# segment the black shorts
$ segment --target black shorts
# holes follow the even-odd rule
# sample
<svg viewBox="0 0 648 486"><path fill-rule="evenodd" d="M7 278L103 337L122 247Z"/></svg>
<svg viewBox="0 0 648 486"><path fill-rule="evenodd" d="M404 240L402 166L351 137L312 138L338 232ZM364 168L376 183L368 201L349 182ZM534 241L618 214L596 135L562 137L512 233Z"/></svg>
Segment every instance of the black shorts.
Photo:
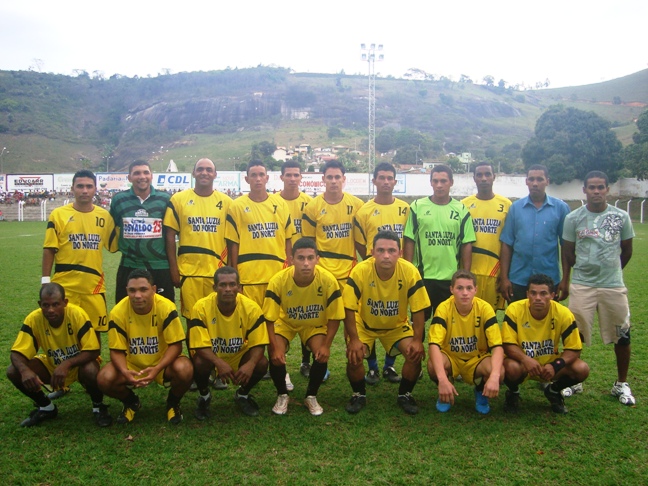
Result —
<svg viewBox="0 0 648 486"><path fill-rule="evenodd" d="M157 293L170 300L175 303L175 291L169 269L146 269L153 277L155 284L157 287ZM117 303L127 296L126 288L128 281L128 275L136 268L127 267L119 265L117 272L115 294L115 302Z"/></svg>
<svg viewBox="0 0 648 486"><path fill-rule="evenodd" d="M429 320L440 303L448 299L451 295L450 288L451 280L440 280L424 279L424 284L432 306L425 311L425 321Z"/></svg>

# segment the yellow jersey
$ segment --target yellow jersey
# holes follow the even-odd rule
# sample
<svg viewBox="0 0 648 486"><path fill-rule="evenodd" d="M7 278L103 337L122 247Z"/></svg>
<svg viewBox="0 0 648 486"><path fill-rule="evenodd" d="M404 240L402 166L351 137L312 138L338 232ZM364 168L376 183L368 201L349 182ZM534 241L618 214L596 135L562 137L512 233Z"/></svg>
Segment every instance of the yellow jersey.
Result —
<svg viewBox="0 0 648 486"><path fill-rule="evenodd" d="M264 202L253 202L247 194L233 201L229 209L225 230L225 239L239 245L238 250L237 270L240 276L240 283L244 285L267 284L271 277L283 269L285 264L287 255L285 249L286 241L291 239L295 232L290 215L289 209L285 201L277 195L269 195Z"/></svg>
<svg viewBox="0 0 648 486"><path fill-rule="evenodd" d="M476 240L472 245L472 256L471 271L476 275L495 277L499 276L500 270L500 253L501 243L499 238L509 209L512 203L508 198L496 194L493 199L487 200L478 199L476 195L468 196L461 201L471 214Z"/></svg>
<svg viewBox="0 0 648 486"><path fill-rule="evenodd" d="M103 268L103 248L113 252L117 251L118 237L113 219L109 212L99 206L94 206L92 211L86 212L76 211L72 203L52 210L47 225L44 244L44 249L52 249L56 251L54 260L55 264L52 282L60 283L66 290L80 294L102 294L106 292Z"/></svg>
<svg viewBox="0 0 648 486"><path fill-rule="evenodd" d="M304 192L300 192L298 197L292 200L284 199L284 200L288 206L292 221L295 228L295 233L291 240L292 244L302 237L302 218L303 212L306 206L313 198Z"/></svg>
<svg viewBox="0 0 648 486"><path fill-rule="evenodd" d="M280 320L296 327L318 327L325 326L329 320L343 320L345 315L339 283L331 273L320 267L315 267L314 281L306 287L301 287L296 284L293 277L295 267L290 267L285 269L271 279L267 287L263 308L263 313L268 322L274 322Z"/></svg>
<svg viewBox="0 0 648 486"><path fill-rule="evenodd" d="M489 303L475 296L471 312L463 317L457 310L455 303L455 297L451 296L437 307L429 331L429 344L434 344L450 355L465 361L490 352L494 347L502 345L502 339L499 325L492 307Z"/></svg>
<svg viewBox="0 0 648 486"><path fill-rule="evenodd" d="M127 361L139 369L143 369L157 365L164 355L169 345L185 341L185 332L179 317L175 304L159 294L155 294L153 308L148 314L142 315L135 313L127 296L110 311L108 332L109 350L125 351Z"/></svg>
<svg viewBox="0 0 648 486"><path fill-rule="evenodd" d="M379 231L391 231L397 234L400 239L400 244L401 250L403 245L403 232L408 216L409 206L406 202L394 197L394 201L388 205L377 204L373 199L364 204L357 212L354 218L354 236L355 242L365 247L367 256L369 257L373 248L373 242L374 238Z"/></svg>
<svg viewBox="0 0 648 486"><path fill-rule="evenodd" d="M394 273L390 279L386 281L381 280L376 271L374 258L372 257L358 264L352 271L343 292L344 306L348 309L357 312L367 330L383 330L394 329L408 322L408 306L411 313L422 311L431 306L429 298L422 279L416 267L402 258L398 259Z"/></svg>
<svg viewBox="0 0 648 486"><path fill-rule="evenodd" d="M326 202L323 195L316 196L305 208L302 219L302 236L314 238L320 257L319 264L334 275L337 280L347 279L357 260L354 243L353 226L353 217L363 204L362 200L345 192L341 201L336 204L330 204Z"/></svg>
<svg viewBox="0 0 648 486"><path fill-rule="evenodd" d="M227 249L225 239L225 225L227 213L232 200L228 196L217 191L213 191L211 195L206 197L200 196L191 188L177 193L172 196L164 218L164 226L170 228L178 233L179 239L178 256L177 260L180 275L190 277L207 277L212 278L217 269L225 265L227 260Z"/></svg>

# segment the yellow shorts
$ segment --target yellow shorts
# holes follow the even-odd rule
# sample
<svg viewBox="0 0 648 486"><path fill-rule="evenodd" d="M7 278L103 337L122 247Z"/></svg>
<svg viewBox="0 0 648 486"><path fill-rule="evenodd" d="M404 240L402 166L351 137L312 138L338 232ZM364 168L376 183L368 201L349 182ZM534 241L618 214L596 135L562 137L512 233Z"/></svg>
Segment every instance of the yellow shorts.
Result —
<svg viewBox="0 0 648 486"><path fill-rule="evenodd" d="M101 332L108 332L107 310L105 294L80 294L66 290L65 293L69 302L82 308L88 315L95 330Z"/></svg>
<svg viewBox="0 0 648 486"><path fill-rule="evenodd" d="M256 285L242 285L242 294L256 302L262 308L265 297L265 293L269 284L260 284Z"/></svg>
<svg viewBox="0 0 648 486"><path fill-rule="evenodd" d="M48 358L45 354L39 354L34 357L37 359L45 366L49 373L51 378L53 374L56 367ZM78 381L78 367L72 367L69 371L64 384L65 387L69 387L74 382ZM96 360L100 366L102 360L100 355Z"/></svg>
<svg viewBox="0 0 648 486"><path fill-rule="evenodd" d="M384 330L378 329L368 329L362 321L360 317L356 314L356 327L359 338L364 345L368 348L368 354L374 347L376 339L380 341L383 347L390 356L397 356L401 353L397 346L402 339L414 336L413 328L407 321L398 327Z"/></svg>
<svg viewBox="0 0 648 486"><path fill-rule="evenodd" d="M288 344L286 351L288 351L290 347L290 343L298 333L302 343L307 344L310 338L317 335L327 335L327 325L317 327L307 326L297 326L299 327L291 326L290 324L278 319L274 325L275 334L282 336L287 340Z"/></svg>
<svg viewBox="0 0 648 486"><path fill-rule="evenodd" d="M181 298L181 310L182 316L189 319L194 305L199 300L214 292L213 285L214 285L214 281L213 277L182 277L180 290Z"/></svg>
<svg viewBox="0 0 648 486"><path fill-rule="evenodd" d="M448 357L452 367L452 374L454 378L460 375L462 376L464 382L468 384L474 384L474 378L476 367L486 358L492 355L489 353L482 354L466 360L461 359L446 352L445 350L440 350L444 355Z"/></svg>
<svg viewBox="0 0 648 486"><path fill-rule="evenodd" d="M217 356L222 359L228 363L234 371L239 370L240 362L244 355L251 349L246 345L241 348L237 353L229 354L221 354ZM191 350L189 355L193 358L196 354L196 350ZM212 348L208 348L212 351L213 353Z"/></svg>
<svg viewBox="0 0 648 486"><path fill-rule="evenodd" d="M488 302L492 306L494 311L500 310L504 310L505 306L505 301L499 291L498 284L498 277L492 277L488 276L476 275L477 285L477 292L476 296Z"/></svg>

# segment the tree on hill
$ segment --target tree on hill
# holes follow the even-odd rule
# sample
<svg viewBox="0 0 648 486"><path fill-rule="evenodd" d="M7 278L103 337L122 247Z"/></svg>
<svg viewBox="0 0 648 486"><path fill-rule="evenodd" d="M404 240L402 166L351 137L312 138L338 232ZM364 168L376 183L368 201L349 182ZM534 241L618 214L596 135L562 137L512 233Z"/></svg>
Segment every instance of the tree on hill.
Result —
<svg viewBox="0 0 648 486"><path fill-rule="evenodd" d="M625 162L625 166L631 171L632 175L636 176L640 181L648 178L648 109L639 116L636 123L639 130L633 134L633 144L628 145L623 152L623 158Z"/></svg>
<svg viewBox="0 0 648 486"><path fill-rule="evenodd" d="M526 169L533 164L542 164L548 167L550 179L558 184L576 179L582 179L590 170L600 170L606 172L611 182L615 182L622 167L620 155L622 146L611 128L611 124L597 114L559 105L553 105L536 122L535 135L527 142L522 151L522 157Z"/></svg>

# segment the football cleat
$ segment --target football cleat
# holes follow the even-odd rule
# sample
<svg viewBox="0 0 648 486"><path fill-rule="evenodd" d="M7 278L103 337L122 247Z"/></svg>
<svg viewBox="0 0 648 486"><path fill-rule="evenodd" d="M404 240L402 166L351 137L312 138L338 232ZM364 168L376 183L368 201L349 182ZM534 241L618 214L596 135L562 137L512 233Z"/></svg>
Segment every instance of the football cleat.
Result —
<svg viewBox="0 0 648 486"><path fill-rule="evenodd" d="M130 423L134 418L135 414L141 407L141 403L139 397L136 396L136 401L128 406L124 404L122 411L116 420L117 424L123 424Z"/></svg>
<svg viewBox="0 0 648 486"><path fill-rule="evenodd" d="M412 395L409 392L404 395L399 395L397 399L397 403L401 408L406 413L410 415L416 415L418 412L418 407L416 402Z"/></svg>
<svg viewBox="0 0 648 486"><path fill-rule="evenodd" d="M167 409L167 419L170 424L176 425L180 424L183 420L183 416L181 412L180 405L172 406Z"/></svg>
<svg viewBox="0 0 648 486"><path fill-rule="evenodd" d="M366 374L364 379L365 381L368 385L376 385L380 380L380 376L378 370L376 370L370 369Z"/></svg>
<svg viewBox="0 0 648 486"><path fill-rule="evenodd" d="M519 408L520 396L519 392L515 393L510 390L507 390L505 396L504 411L508 413L519 413Z"/></svg>
<svg viewBox="0 0 648 486"><path fill-rule="evenodd" d="M564 388L564 389L560 391L564 398L567 398L572 396L576 394L580 394L583 393L583 386L582 382L572 386Z"/></svg>
<svg viewBox="0 0 648 486"><path fill-rule="evenodd" d="M254 401L253 396L250 394L246 396L240 395L237 389L234 399L239 408L245 415L253 417L259 415L259 408L258 404Z"/></svg>
<svg viewBox="0 0 648 486"><path fill-rule="evenodd" d="M198 396L197 401L197 405L195 410L194 415L198 420L203 421L210 417L210 411L209 409L211 401L211 395L205 399L201 396Z"/></svg>
<svg viewBox="0 0 648 486"><path fill-rule="evenodd" d="M552 386L546 387L544 392L545 396L551 404L552 412L560 414L567 414L568 410L564 404L564 398L561 393L553 390Z"/></svg>
<svg viewBox="0 0 648 486"><path fill-rule="evenodd" d="M440 399L437 399L436 406L436 408L439 412L444 413L448 412L451 408L452 404L448 402L441 402Z"/></svg>
<svg viewBox="0 0 648 486"><path fill-rule="evenodd" d="M96 425L100 427L109 427L112 423L112 417L108 411L108 406L102 403L95 407L99 410L93 413Z"/></svg>
<svg viewBox="0 0 648 486"><path fill-rule="evenodd" d="M300 364L300 374L304 377L309 379L310 373L311 366L310 363L305 363L305 362Z"/></svg>
<svg viewBox="0 0 648 486"><path fill-rule="evenodd" d="M304 403L308 409L311 415L316 416L322 415L324 411L322 407L318 403L316 396L307 396L304 401Z"/></svg>
<svg viewBox="0 0 648 486"><path fill-rule="evenodd" d="M358 393L354 393L345 408L346 411L351 414L356 414L365 407L366 403L366 396Z"/></svg>
<svg viewBox="0 0 648 486"><path fill-rule="evenodd" d="M625 405L632 406L636 405L636 401L627 382L621 382L615 381L615 382L611 390L611 395L617 397L620 403Z"/></svg>
<svg viewBox="0 0 648 486"><path fill-rule="evenodd" d="M490 411L490 407L488 398L484 396L482 392L476 389L474 390L475 398L475 408L478 413L483 414L488 414Z"/></svg>
<svg viewBox="0 0 648 486"><path fill-rule="evenodd" d="M285 415L288 410L289 396L286 394L279 394L277 398L276 402L272 409L272 412L277 415Z"/></svg>
<svg viewBox="0 0 648 486"><path fill-rule="evenodd" d="M400 383L401 379L401 378L393 367L392 368L391 366L384 369L382 375L384 379L385 379L391 383Z"/></svg>
<svg viewBox="0 0 648 486"><path fill-rule="evenodd" d="M30 413L29 417L22 421L20 425L22 427L30 427L38 425L46 420L57 418L58 410L56 406L50 411L42 410L38 408L34 410Z"/></svg>
<svg viewBox="0 0 648 486"><path fill-rule="evenodd" d="M51 400L55 400L60 398L70 393L71 390L70 387L64 386L63 388L55 390L49 393L48 393L47 397Z"/></svg>

